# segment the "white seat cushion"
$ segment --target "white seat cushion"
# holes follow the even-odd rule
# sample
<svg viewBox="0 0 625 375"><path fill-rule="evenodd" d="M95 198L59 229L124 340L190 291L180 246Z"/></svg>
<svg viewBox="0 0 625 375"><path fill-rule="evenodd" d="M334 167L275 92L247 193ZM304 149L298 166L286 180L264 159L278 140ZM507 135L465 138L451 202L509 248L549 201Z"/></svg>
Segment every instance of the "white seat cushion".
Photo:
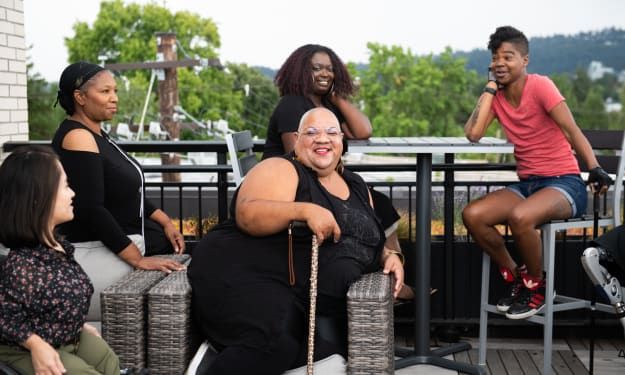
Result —
<svg viewBox="0 0 625 375"><path fill-rule="evenodd" d="M346 374L346 366L347 364L345 360L340 354L334 354L330 356L318 361L314 362L314 372L318 374L331 375L342 375ZM286 371L283 375L304 375L307 373L306 369L306 365L300 367Z"/></svg>
<svg viewBox="0 0 625 375"><path fill-rule="evenodd" d="M335 354L314 363L314 369L315 373L327 375L346 375L346 366L347 364L344 358L340 354ZM205 354L209 351L217 353L207 341L203 342L190 363L185 374L188 375L195 375L198 367L202 361ZM283 375L306 375L306 365L286 371Z"/></svg>

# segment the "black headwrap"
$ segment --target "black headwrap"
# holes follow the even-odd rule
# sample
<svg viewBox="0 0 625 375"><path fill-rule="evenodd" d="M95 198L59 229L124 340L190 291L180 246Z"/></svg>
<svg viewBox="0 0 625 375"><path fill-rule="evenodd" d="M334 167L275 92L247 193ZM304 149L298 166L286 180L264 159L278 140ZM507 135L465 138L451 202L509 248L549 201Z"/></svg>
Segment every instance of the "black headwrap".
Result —
<svg viewBox="0 0 625 375"><path fill-rule="evenodd" d="M71 64L65 68L61 75L59 82L59 89L57 93L57 99L55 103L59 103L68 115L73 115L75 111L75 105L73 95L74 91L81 88L86 82L98 73L106 69L99 65L83 61Z"/></svg>

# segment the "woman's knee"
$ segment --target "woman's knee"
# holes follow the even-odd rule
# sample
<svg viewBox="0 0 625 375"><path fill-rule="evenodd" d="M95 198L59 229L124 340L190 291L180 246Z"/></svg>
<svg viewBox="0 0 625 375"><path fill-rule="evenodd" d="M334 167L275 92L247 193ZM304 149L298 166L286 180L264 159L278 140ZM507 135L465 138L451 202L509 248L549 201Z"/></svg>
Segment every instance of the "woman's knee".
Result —
<svg viewBox="0 0 625 375"><path fill-rule="evenodd" d="M513 233L518 233L523 232L529 230L534 230L537 224L532 216L526 210L520 209L513 209L510 214L508 220L508 224L510 228Z"/></svg>
<svg viewBox="0 0 625 375"><path fill-rule="evenodd" d="M471 202L463 209L462 214L462 219L465 226L470 229L472 228L483 220L482 216L483 214L483 210L480 204L475 202Z"/></svg>
<svg viewBox="0 0 625 375"><path fill-rule="evenodd" d="M102 338L83 331L81 334L76 355L83 359L87 363L95 368L98 372L106 375L119 373L120 365L119 359L112 349Z"/></svg>

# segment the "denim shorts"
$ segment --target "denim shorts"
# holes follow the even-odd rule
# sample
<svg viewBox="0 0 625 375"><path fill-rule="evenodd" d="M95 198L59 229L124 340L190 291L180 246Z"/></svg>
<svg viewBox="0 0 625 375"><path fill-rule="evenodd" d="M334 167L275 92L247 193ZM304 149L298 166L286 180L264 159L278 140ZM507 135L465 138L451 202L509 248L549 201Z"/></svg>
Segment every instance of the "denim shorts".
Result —
<svg viewBox="0 0 625 375"><path fill-rule="evenodd" d="M561 192L569 202L572 208L572 213L571 217L576 217L581 216L586 213L587 201L587 191L585 183L579 175L574 174L550 177L538 176L530 176L506 187L513 191L523 198L527 198L534 193L542 189L547 187L555 189Z"/></svg>

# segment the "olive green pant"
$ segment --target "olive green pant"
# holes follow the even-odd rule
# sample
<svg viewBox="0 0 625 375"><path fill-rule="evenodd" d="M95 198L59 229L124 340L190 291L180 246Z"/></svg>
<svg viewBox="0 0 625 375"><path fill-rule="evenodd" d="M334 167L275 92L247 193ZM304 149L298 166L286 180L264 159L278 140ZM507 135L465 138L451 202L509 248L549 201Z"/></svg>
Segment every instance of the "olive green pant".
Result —
<svg viewBox="0 0 625 375"><path fill-rule="evenodd" d="M68 375L79 374L91 374L118 375L120 372L118 357L103 339L82 331L80 337L79 343L75 345L66 345L56 349ZM35 374L30 353L29 351L20 350L13 347L0 345L0 360L4 361L24 374Z"/></svg>

